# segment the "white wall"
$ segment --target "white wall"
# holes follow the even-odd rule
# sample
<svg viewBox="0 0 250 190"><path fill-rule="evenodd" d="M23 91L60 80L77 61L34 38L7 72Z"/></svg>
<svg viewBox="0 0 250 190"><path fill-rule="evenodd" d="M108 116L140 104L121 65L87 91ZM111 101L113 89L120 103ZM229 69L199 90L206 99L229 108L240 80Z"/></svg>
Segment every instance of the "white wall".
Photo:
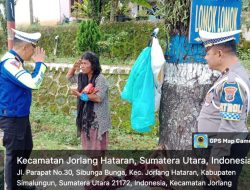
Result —
<svg viewBox="0 0 250 190"><path fill-rule="evenodd" d="M131 10L131 15L132 17L136 17L138 13L138 9L137 11L138 7L136 4L130 3L129 2L129 7Z"/></svg>
<svg viewBox="0 0 250 190"><path fill-rule="evenodd" d="M38 18L40 24L57 24L59 21L60 23L60 7L59 0L33 0L33 12L34 18Z"/></svg>
<svg viewBox="0 0 250 190"><path fill-rule="evenodd" d="M70 15L70 0L33 0L33 14L34 20L38 20L38 22L42 25L54 25L60 23L63 19L63 14L67 17L71 16ZM16 5L15 8L15 13L16 25L29 25L30 23L30 15L29 0L18 0Z"/></svg>
<svg viewBox="0 0 250 190"><path fill-rule="evenodd" d="M68 19L71 15L70 11L71 9L70 4L70 0L60 0L60 13L61 23L63 20L65 15Z"/></svg>
<svg viewBox="0 0 250 190"><path fill-rule="evenodd" d="M29 24L30 22L30 17L29 4L29 0L18 0L15 7L15 17L16 25L21 24Z"/></svg>

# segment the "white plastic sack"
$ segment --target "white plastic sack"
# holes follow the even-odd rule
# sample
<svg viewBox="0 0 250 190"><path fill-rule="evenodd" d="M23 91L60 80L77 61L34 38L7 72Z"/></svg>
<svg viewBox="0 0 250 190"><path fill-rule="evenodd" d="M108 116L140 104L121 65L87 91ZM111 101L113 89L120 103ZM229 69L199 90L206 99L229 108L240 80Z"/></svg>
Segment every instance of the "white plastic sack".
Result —
<svg viewBox="0 0 250 190"><path fill-rule="evenodd" d="M161 47L157 38L153 37L151 53L151 65L153 73L154 79L155 89L154 87L155 95L155 111L158 111L160 105L161 95L161 90L164 79L164 66L166 61L165 60L163 52Z"/></svg>

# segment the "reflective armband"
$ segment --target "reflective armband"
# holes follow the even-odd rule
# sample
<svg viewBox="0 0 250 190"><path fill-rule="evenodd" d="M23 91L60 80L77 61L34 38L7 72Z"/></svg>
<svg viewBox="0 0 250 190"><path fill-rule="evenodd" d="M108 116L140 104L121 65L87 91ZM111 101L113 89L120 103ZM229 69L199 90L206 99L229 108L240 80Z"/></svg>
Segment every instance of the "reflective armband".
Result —
<svg viewBox="0 0 250 190"><path fill-rule="evenodd" d="M81 100L86 102L89 101L89 98L87 94L86 93L82 93L84 94L81 94L80 98Z"/></svg>

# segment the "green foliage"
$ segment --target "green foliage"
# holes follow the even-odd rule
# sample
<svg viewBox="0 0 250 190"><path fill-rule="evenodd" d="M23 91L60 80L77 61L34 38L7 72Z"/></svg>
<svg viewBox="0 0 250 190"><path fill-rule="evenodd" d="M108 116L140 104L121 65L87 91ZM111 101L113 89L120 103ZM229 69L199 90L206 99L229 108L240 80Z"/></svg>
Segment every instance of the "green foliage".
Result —
<svg viewBox="0 0 250 190"><path fill-rule="evenodd" d="M163 0L161 1L157 1L158 7L159 9L156 14L165 20L165 31L168 36L168 39L170 36L168 35L181 33L182 34L186 34L188 33L190 12L191 0Z"/></svg>
<svg viewBox="0 0 250 190"><path fill-rule="evenodd" d="M91 20L86 20L88 21L83 21L80 25L77 32L76 43L77 41L77 49L81 52L87 51L87 50L99 53L99 50L98 43L100 39L100 31L99 27L96 22Z"/></svg>
<svg viewBox="0 0 250 190"><path fill-rule="evenodd" d="M78 17L92 19L96 21L96 23L99 23L101 19L101 17L103 13L105 5L108 4L109 1L101 0L86 0L77 2L75 1L73 6L72 7L73 11L72 15L78 18Z"/></svg>
<svg viewBox="0 0 250 190"><path fill-rule="evenodd" d="M116 15L124 15L129 16L130 9L129 8L128 3L130 2L125 1L121 3L118 3L117 10L116 11Z"/></svg>
<svg viewBox="0 0 250 190"><path fill-rule="evenodd" d="M127 64L133 64L133 60L138 56L142 49L146 47L149 40L152 32L155 27L159 27L160 29L158 37L164 51L166 47L166 34L164 28L165 27L163 22L152 22L142 21L140 22L107 23L99 26L101 35L100 40L97 44L98 50L100 54L101 58L101 62L104 64L114 64L118 65ZM77 31L79 24L72 24L67 25L63 25L52 27L39 26L39 25L26 28L18 28L24 31L31 32L38 31L42 33L42 37L40 41L39 40L39 45L45 49L48 57L47 61L54 62L56 58L57 62L70 62L75 60L81 53L77 51L76 44L76 37ZM241 38L240 43L238 51L239 56L241 60L249 60L250 52L250 43ZM58 48L57 57L53 57L53 50L55 46L55 41L54 39L56 35L59 35L59 41ZM6 39L0 31L0 40L1 44L6 44ZM86 38L92 38L92 34ZM6 46L1 46L5 50L6 50Z"/></svg>
<svg viewBox="0 0 250 190"><path fill-rule="evenodd" d="M0 48L0 52L1 54L5 52L7 49L7 38L4 32L0 30L0 45L1 43Z"/></svg>
<svg viewBox="0 0 250 190"><path fill-rule="evenodd" d="M148 8L151 8L151 6L148 2L147 0L130 0L130 2L134 3L141 6Z"/></svg>
<svg viewBox="0 0 250 190"><path fill-rule="evenodd" d="M237 52L239 56L240 59L243 60L250 60L250 42L245 40L245 39L242 38L240 41L239 48L238 46Z"/></svg>
<svg viewBox="0 0 250 190"><path fill-rule="evenodd" d="M100 52L101 57L106 57L111 60L116 59L126 59L118 64L124 64L124 62L128 62L127 60L135 59L139 54L147 45L151 34L154 28L159 27L160 31L158 36L163 49L164 50L166 45L165 41L166 37L164 30L164 22L133 22L113 23L109 23L98 26L92 21L87 21L80 24L53 26L55 27L47 26L48 27L38 25L26 28L18 28L24 31L31 32L38 31L42 33L42 37L40 41L39 40L39 45L45 49L49 60L53 62L53 51L55 47L55 36L59 35L59 41L57 53L57 58L64 57L75 57L79 56L81 52L89 49L93 51ZM78 39L76 44L77 34L79 34ZM86 25L91 25L93 26L85 26ZM114 61L108 61L112 63Z"/></svg>
<svg viewBox="0 0 250 190"><path fill-rule="evenodd" d="M102 39L99 43L101 50L101 54L108 57L113 58L117 57L118 58L125 59L130 58L134 59L138 56L142 49L146 47L150 38L152 32L155 27L159 27L160 29L159 35L159 39L163 39L163 44L161 44L164 50L165 44L165 39L164 24L159 22L155 23L145 22L124 22L122 23L110 23L103 25L101 25Z"/></svg>
<svg viewBox="0 0 250 190"><path fill-rule="evenodd" d="M250 8L250 4L249 0L242 0L242 10L247 11L247 10L250 11L249 8Z"/></svg>
<svg viewBox="0 0 250 190"><path fill-rule="evenodd" d="M109 149L112 150L122 150L126 149L133 150L151 150L156 149L158 142L158 137L153 135L144 134L132 133L127 133L127 131L121 128L113 128L110 130L109 137Z"/></svg>
<svg viewBox="0 0 250 190"><path fill-rule="evenodd" d="M95 23L99 23L101 19L103 8L105 4L106 3L109 1L101 0L89 0L91 6L91 10L90 17L91 18L97 22Z"/></svg>
<svg viewBox="0 0 250 190"><path fill-rule="evenodd" d="M59 36L59 40L57 52L57 56L60 57L73 57L78 56L76 49L76 40L77 24L73 24L75 25L69 25L49 26L45 26L33 25L30 27L24 27L18 28L19 30L29 32L37 32L37 31L41 32L42 36L40 40L38 45L44 48L47 56L51 56L53 55L53 51L55 47L55 38L58 34Z"/></svg>
<svg viewBox="0 0 250 190"><path fill-rule="evenodd" d="M237 51L240 59L243 60L250 60L250 48L247 49L239 48Z"/></svg>
<svg viewBox="0 0 250 190"><path fill-rule="evenodd" d="M82 52L82 50L91 49L92 45L95 44L95 48L99 51L101 57L105 58L109 62L102 63L107 64L125 64L130 63L132 64L131 60L134 60L138 56L142 49L146 47L150 38L152 32L154 28L158 27L160 30L158 36L163 50L165 50L166 44L166 34L164 30L164 22L155 22L140 21L134 22L112 23L103 24L96 28L92 28L84 29L84 27L80 28L80 24L73 24L54 26L55 27L47 26L48 27L38 25L26 28L17 28L23 31L32 32L38 31L42 33L42 37L38 45L44 48L49 61L54 62L55 59L69 57L73 60L77 58ZM57 57L53 57L53 51L55 47L55 36L59 35L59 40L57 53ZM78 46L81 43L86 45L80 46L84 48L78 50L76 40L79 30L84 31L80 33L81 41L78 41ZM65 60L59 59L59 62L63 62ZM98 27L100 30L100 34L98 34ZM99 43L97 39L97 35L100 40Z"/></svg>
<svg viewBox="0 0 250 190"><path fill-rule="evenodd" d="M241 60L241 61L247 70L250 70L250 59L246 60ZM250 116L248 119L248 123L250 124Z"/></svg>
<svg viewBox="0 0 250 190"><path fill-rule="evenodd" d="M56 141L58 145L63 144L61 145L68 146L76 146L79 144L79 140L76 136L76 132L75 121L73 117L63 115L62 113L53 113L47 108L43 107L33 106L31 110L31 114L32 128L34 134L36 138L39 142L46 142L52 140Z"/></svg>
<svg viewBox="0 0 250 190"><path fill-rule="evenodd" d="M109 20L110 18L112 3L111 5L112 1L111 0L109 1L108 2L104 4L102 11L102 15L105 19Z"/></svg>
<svg viewBox="0 0 250 190"><path fill-rule="evenodd" d="M75 1L73 6L71 7L73 11L72 13L72 17L73 16L77 18L79 17L84 18L89 18L89 17L91 13L91 9L89 0L85 0L81 2L77 2Z"/></svg>

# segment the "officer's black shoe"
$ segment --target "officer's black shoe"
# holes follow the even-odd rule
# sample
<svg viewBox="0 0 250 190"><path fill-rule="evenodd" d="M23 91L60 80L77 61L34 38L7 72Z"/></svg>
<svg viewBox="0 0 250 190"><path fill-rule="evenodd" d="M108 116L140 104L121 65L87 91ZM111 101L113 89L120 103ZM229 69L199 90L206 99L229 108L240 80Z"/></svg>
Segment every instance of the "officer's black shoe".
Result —
<svg viewBox="0 0 250 190"><path fill-rule="evenodd" d="M37 188L34 186L20 186L19 185L18 190L35 190Z"/></svg>

